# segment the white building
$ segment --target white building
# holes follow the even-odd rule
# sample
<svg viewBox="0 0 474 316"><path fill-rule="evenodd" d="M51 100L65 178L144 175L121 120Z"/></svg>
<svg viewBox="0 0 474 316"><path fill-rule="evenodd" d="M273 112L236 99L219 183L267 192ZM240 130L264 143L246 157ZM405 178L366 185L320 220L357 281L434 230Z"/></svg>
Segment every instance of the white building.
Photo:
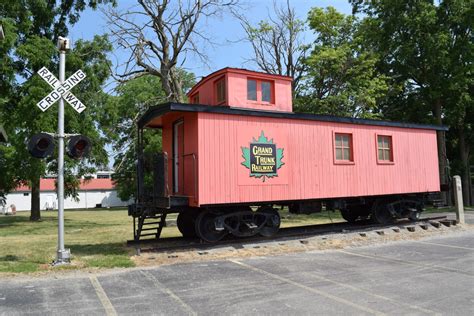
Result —
<svg viewBox="0 0 474 316"><path fill-rule="evenodd" d="M69 197L64 202L64 209L83 209L101 207L105 208L114 207L126 207L130 202L120 200L112 180L109 176L98 174L97 178L93 178L89 180L81 179L81 183L78 191L78 202ZM40 210L57 209L58 204L57 199L57 195L55 185L56 178L45 178L40 181ZM31 208L31 189L27 186L21 186L6 196L6 202L5 207L8 208L14 205L17 211L29 211Z"/></svg>

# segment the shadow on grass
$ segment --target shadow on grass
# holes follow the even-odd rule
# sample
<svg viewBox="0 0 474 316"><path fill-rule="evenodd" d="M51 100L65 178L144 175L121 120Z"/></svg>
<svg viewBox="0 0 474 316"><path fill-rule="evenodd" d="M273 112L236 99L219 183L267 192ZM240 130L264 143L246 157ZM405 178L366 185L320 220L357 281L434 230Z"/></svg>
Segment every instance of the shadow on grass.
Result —
<svg viewBox="0 0 474 316"><path fill-rule="evenodd" d="M30 230L34 234L39 234L44 233L45 229L49 229L54 226L57 221L55 218L49 217L45 217L38 221L30 221L29 217L21 216L4 216L0 218L0 236L24 235L30 233Z"/></svg>
<svg viewBox="0 0 474 316"><path fill-rule="evenodd" d="M102 244L69 244L68 246L73 254L82 256L95 255L127 255L128 251L126 248L124 243L106 243Z"/></svg>
<svg viewBox="0 0 474 316"><path fill-rule="evenodd" d="M1 216L0 219L0 228L3 227L10 225L25 223L31 223L51 222L56 218L50 217L45 217L43 218L39 221L30 221L28 216L13 216L9 215L11 216Z"/></svg>
<svg viewBox="0 0 474 316"><path fill-rule="evenodd" d="M0 273L6 272L13 273L34 272L38 270L38 264L34 262L31 262L24 258L19 257L15 255L8 254L0 257Z"/></svg>
<svg viewBox="0 0 474 316"><path fill-rule="evenodd" d="M74 244L68 245L73 256L84 257L78 260L82 260L89 267L107 268L122 267L131 267L135 266L134 262L130 258L124 243L105 243L101 244Z"/></svg>
<svg viewBox="0 0 474 316"><path fill-rule="evenodd" d="M25 216L2 216L0 219L0 227L4 227L10 225L20 224L25 223L47 223L52 222L57 223L57 216L43 216L40 220L36 221L30 221L29 217ZM103 224L95 222L88 221L86 220L82 221L75 218L73 219L65 218L64 221L66 223L72 222L76 222L79 224L93 225L114 226L114 224L108 223Z"/></svg>
<svg viewBox="0 0 474 316"><path fill-rule="evenodd" d="M90 211L105 212L127 212L128 210L129 209L122 207L118 207L120 208L98 208L80 209L68 209L64 211L69 212L80 212L87 211L92 212Z"/></svg>
<svg viewBox="0 0 474 316"><path fill-rule="evenodd" d="M0 261L19 261L20 258L14 255L7 255L0 257Z"/></svg>

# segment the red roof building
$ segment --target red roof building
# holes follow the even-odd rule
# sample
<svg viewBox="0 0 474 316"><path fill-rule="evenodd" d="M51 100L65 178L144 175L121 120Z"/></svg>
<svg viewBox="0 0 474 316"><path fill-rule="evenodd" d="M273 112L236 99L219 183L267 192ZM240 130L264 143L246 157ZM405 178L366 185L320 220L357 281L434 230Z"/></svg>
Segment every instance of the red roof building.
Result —
<svg viewBox="0 0 474 316"><path fill-rule="evenodd" d="M94 191L114 190L115 188L112 179L94 179L86 180L82 179L79 187L79 191ZM40 192L47 192L56 191L55 183L56 179L52 178L46 179L40 179ZM30 186L24 185L19 187L14 191L19 192L27 192L31 191Z"/></svg>

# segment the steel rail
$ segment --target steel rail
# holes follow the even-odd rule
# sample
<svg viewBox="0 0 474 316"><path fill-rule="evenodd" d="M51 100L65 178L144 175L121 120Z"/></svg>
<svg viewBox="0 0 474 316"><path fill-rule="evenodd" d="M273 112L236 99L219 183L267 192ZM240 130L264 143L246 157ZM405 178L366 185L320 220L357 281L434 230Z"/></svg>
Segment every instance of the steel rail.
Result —
<svg viewBox="0 0 474 316"><path fill-rule="evenodd" d="M417 221L403 220L393 223L389 225L373 224L368 221L362 221L352 224L347 222L343 222L292 227L281 228L275 236L269 237L256 236L241 238L230 235L226 236L223 240L213 243L207 243L197 238L172 237L168 238L143 240L139 241L131 240L127 241L127 246L136 248L138 252L167 252L179 250L183 251L188 250L197 250L195 251L210 249L217 247L228 246L238 246L242 247L242 244L249 244L261 242L275 241L279 241L284 239L291 240L302 238L339 233L367 232L373 230L384 229L392 227L404 227L422 223L426 223L433 221L447 219L447 216L437 216L435 217L423 218Z"/></svg>

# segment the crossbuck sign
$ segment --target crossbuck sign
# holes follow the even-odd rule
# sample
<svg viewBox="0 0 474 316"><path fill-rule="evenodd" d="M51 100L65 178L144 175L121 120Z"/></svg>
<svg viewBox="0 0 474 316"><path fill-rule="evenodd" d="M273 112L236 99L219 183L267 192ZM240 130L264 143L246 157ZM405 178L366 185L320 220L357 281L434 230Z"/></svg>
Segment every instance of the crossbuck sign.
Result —
<svg viewBox="0 0 474 316"><path fill-rule="evenodd" d="M62 97L80 114L86 108L84 104L76 97L69 91L76 85L86 77L86 74L81 70L76 71L76 72L61 84L60 82L47 68L43 67L39 71L38 73L54 90L45 97L36 105L44 112Z"/></svg>

